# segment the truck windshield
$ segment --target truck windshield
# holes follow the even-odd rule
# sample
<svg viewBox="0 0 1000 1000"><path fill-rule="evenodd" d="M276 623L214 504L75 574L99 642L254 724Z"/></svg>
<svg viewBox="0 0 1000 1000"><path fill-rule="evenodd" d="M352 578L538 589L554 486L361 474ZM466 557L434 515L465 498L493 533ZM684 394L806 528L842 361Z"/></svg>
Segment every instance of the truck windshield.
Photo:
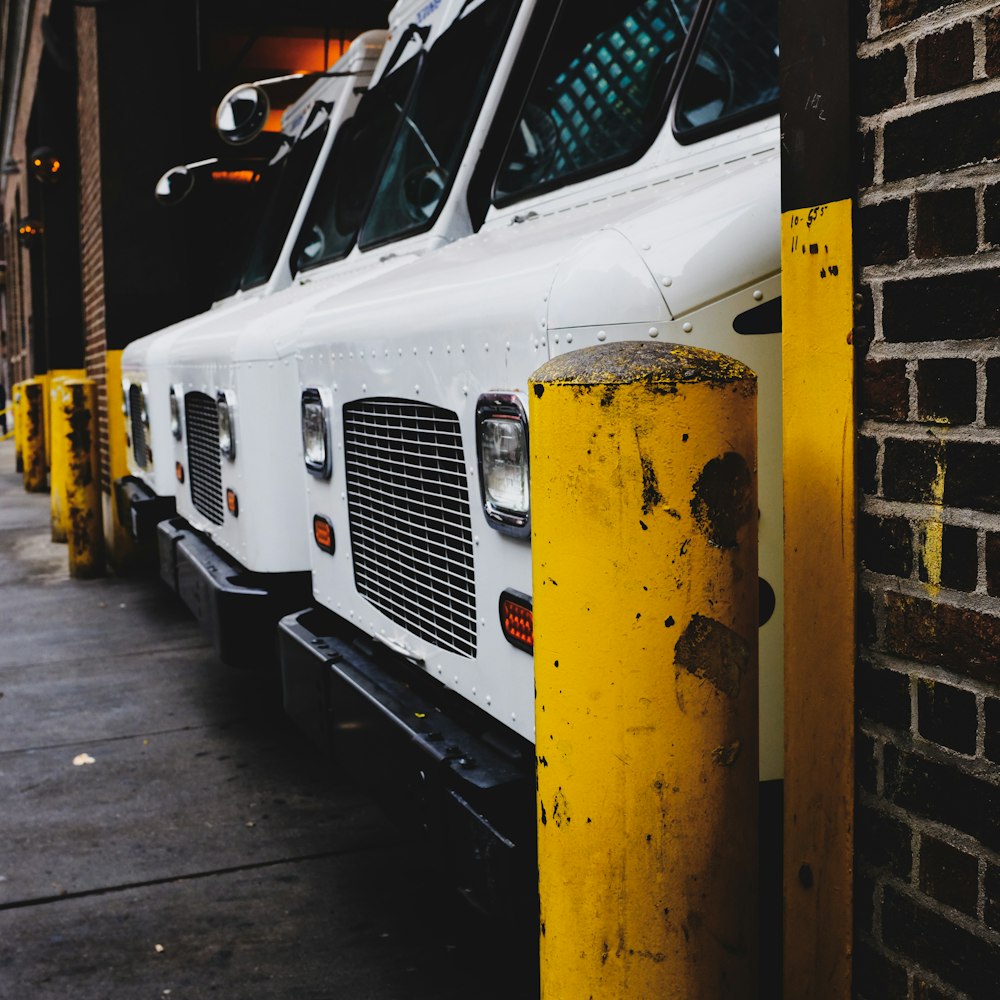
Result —
<svg viewBox="0 0 1000 1000"><path fill-rule="evenodd" d="M451 24L437 40L432 39L423 73L401 128L397 131L369 213L362 226L358 244L363 248L386 243L428 228L436 217L450 188L498 64L519 3L514 0L484 0L478 4L466 4L466 13Z"/></svg>
<svg viewBox="0 0 1000 1000"><path fill-rule="evenodd" d="M241 289L246 290L263 284L270 278L278 262L279 255L328 131L332 104L316 102L297 140L285 142L272 159L266 172L268 187L262 218L251 246L240 284Z"/></svg>
<svg viewBox="0 0 1000 1000"><path fill-rule="evenodd" d="M494 199L503 203L635 160L643 153L657 133L665 115L669 87L698 0L610 0L604 3L587 5L564 3L540 60L525 104L495 182Z"/></svg>
<svg viewBox="0 0 1000 1000"><path fill-rule="evenodd" d="M729 126L734 127L752 117L758 117L775 108L779 93L778 54L778 0L718 0L700 41L697 54L686 74L677 106L676 130L681 139L688 132L695 138L709 128L716 130Z"/></svg>
<svg viewBox="0 0 1000 1000"><path fill-rule="evenodd" d="M363 248L390 242L431 226L448 192L521 0L474 0L425 52L410 58L386 76L364 96L353 119L340 130L304 224L293 263L297 270L345 257L357 239Z"/></svg>

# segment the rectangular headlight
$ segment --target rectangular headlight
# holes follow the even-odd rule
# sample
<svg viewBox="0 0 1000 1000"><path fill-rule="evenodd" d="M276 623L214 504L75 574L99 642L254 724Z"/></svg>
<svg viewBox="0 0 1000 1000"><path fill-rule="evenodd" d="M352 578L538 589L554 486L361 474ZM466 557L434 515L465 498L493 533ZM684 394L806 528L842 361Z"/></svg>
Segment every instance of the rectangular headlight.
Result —
<svg viewBox="0 0 1000 1000"><path fill-rule="evenodd" d="M512 393L487 393L479 397L476 416L480 488L484 512L491 526L502 532L526 538L530 533L529 449L527 416L519 397Z"/></svg>
<svg viewBox="0 0 1000 1000"><path fill-rule="evenodd" d="M171 432L177 441L182 440L182 430L180 400L180 390L178 386L171 386L169 398Z"/></svg>
<svg viewBox="0 0 1000 1000"><path fill-rule="evenodd" d="M234 413L235 408L233 394L225 390L217 392L217 406L219 445L221 454L231 460L235 458L236 448L235 442Z"/></svg>
<svg viewBox="0 0 1000 1000"><path fill-rule="evenodd" d="M309 387L303 390L301 397L301 426L304 462L309 473L314 476L325 479L330 477L332 470L328 413L329 408L321 390Z"/></svg>

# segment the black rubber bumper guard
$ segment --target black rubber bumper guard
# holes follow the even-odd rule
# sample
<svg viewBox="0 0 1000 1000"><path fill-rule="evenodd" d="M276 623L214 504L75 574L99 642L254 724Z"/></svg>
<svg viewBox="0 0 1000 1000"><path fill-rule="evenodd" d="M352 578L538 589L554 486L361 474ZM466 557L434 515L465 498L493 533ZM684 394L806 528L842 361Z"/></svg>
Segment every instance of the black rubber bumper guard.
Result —
<svg viewBox="0 0 1000 1000"><path fill-rule="evenodd" d="M309 572L263 574L250 572L178 516L160 522L157 527L159 565L161 578L181 599L211 638L220 660L234 667L274 666L277 662L277 623L283 615L308 603L311 597L311 585Z"/></svg>
<svg viewBox="0 0 1000 1000"><path fill-rule="evenodd" d="M157 525L163 520L174 516L176 512L175 498L158 495L141 480L133 476L125 476L115 481L117 508L119 521L129 532L134 541L139 544L155 542Z"/></svg>
<svg viewBox="0 0 1000 1000"><path fill-rule="evenodd" d="M469 901L491 915L532 921L537 911L537 877L533 748L525 741L472 728L441 705L432 681L379 646L332 633L331 615L308 609L284 617L279 626L279 644L285 712L318 747L332 754L339 769L351 775L380 802L394 819L438 853L450 877Z"/></svg>

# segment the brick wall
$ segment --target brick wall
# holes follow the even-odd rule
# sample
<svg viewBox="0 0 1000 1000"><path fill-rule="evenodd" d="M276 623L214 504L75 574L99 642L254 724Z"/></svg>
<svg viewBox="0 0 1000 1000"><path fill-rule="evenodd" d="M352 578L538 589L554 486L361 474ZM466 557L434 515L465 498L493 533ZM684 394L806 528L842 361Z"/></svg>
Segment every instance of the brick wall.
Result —
<svg viewBox="0 0 1000 1000"><path fill-rule="evenodd" d="M1000 69L1000 14L995 3L914 0L862 0L853 101L858 118L856 244L858 310L859 619L854 995L865 1000L981 998L1000 996L1000 634Z"/></svg>
<svg viewBox="0 0 1000 1000"><path fill-rule="evenodd" d="M97 382L99 402L99 428L101 455L102 481L105 490L109 490L107 415L105 373L106 346L100 130L96 13L95 9L77 9L76 15L78 78L77 108L80 139L80 219L83 320L86 368L89 376Z"/></svg>

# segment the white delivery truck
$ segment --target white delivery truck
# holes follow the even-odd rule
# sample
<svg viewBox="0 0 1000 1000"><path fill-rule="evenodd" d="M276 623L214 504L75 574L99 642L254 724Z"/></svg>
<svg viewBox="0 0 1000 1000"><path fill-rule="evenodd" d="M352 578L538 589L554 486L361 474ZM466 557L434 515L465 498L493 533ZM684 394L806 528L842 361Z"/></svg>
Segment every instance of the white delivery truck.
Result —
<svg viewBox="0 0 1000 1000"><path fill-rule="evenodd" d="M782 555L777 0L615 0L597 5L562 4L530 73L513 125L499 117L486 145L503 153L482 177L489 207L480 231L378 281L323 301L281 353L297 360L303 461L314 607L281 620L280 647L285 708L300 727L370 782L396 811L443 847L468 895L488 906L517 888L527 897L534 887L534 710L527 393L530 374L555 355L616 341L671 342L713 349L746 362L759 376L761 802L776 800L782 765ZM277 443L264 434L243 443L272 461Z"/></svg>
<svg viewBox="0 0 1000 1000"><path fill-rule="evenodd" d="M282 134L269 164L252 164L257 183L266 188L262 202L253 202L262 214L237 289L207 311L129 343L122 355L123 406L125 410L129 475L117 481L119 517L138 541L154 541L157 522L174 513L176 473L171 447L177 414L165 362L170 343L185 335L197 336L236 322L253 304L290 284L293 276L287 264L290 246L298 234L301 219L339 129L352 115L375 66L386 36L383 30L371 30L357 37L340 59L282 114ZM261 89L250 85L234 89L222 102L218 118L220 133L229 141L240 146L258 133L264 122L266 97ZM157 186L157 196L166 202L180 200L199 172L248 166L246 161L220 162L211 158L168 171Z"/></svg>
<svg viewBox="0 0 1000 1000"><path fill-rule="evenodd" d="M183 474L176 490L177 517L159 522L160 571L211 634L222 660L237 666L276 662L276 625L282 614L300 608L311 596L305 495L300 483L301 456L297 376L292 357L279 358L280 346L316 302L360 285L376 300L382 278L474 229L486 206L472 201L472 184L496 115L512 114L511 89L552 23L547 0L404 0L390 12L389 37L369 88L330 155L288 261L296 282L228 325L174 339L168 350L169 390L182 412L169 447L170 465Z"/></svg>

